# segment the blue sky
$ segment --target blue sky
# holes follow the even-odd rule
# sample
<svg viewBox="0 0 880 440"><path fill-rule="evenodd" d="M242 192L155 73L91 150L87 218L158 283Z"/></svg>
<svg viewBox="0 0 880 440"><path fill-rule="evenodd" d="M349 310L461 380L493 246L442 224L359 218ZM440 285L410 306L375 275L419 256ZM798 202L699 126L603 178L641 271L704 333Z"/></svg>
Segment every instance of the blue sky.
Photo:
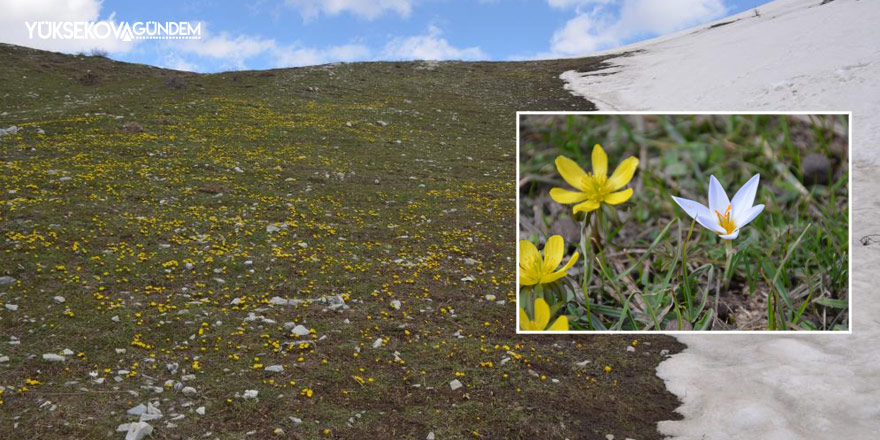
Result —
<svg viewBox="0 0 880 440"><path fill-rule="evenodd" d="M417 59L510 60L580 56L690 27L757 7L767 0L344 0L154 0L143 2L112 0L0 0L0 41L65 52L87 51L93 48L106 50L113 59L200 72L287 67L342 61ZM188 21L201 23L202 39L195 41L138 41L133 43L114 40L45 40L29 37L24 22L38 20L61 21Z"/></svg>

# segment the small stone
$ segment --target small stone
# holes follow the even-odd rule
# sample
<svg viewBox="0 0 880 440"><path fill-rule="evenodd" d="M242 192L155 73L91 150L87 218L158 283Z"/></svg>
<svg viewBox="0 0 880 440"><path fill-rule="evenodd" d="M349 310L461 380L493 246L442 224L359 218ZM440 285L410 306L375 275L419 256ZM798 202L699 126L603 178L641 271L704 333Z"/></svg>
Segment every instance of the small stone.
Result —
<svg viewBox="0 0 880 440"><path fill-rule="evenodd" d="M185 395L188 396L193 396L197 394L197 390L193 387L189 386L185 387L180 391Z"/></svg>
<svg viewBox="0 0 880 440"><path fill-rule="evenodd" d="M55 296L53 299L55 303L60 304L65 302L66 301L65 297L61 296Z"/></svg>
<svg viewBox="0 0 880 440"><path fill-rule="evenodd" d="M4 363L9 362L9 357L7 356L0 356L0 363Z"/></svg>
<svg viewBox="0 0 880 440"><path fill-rule="evenodd" d="M68 348L64 348L66 349L62 350L62 355L67 356L71 356L75 354L73 351Z"/></svg>
<svg viewBox="0 0 880 440"><path fill-rule="evenodd" d="M10 276L0 276L0 285L5 285L13 283L17 280L16 279Z"/></svg>
<svg viewBox="0 0 880 440"><path fill-rule="evenodd" d="M302 325L298 325L293 329L293 333L298 336L305 336L310 334L310 331L304 326Z"/></svg>
<svg viewBox="0 0 880 440"><path fill-rule="evenodd" d="M131 424L132 423L124 423L117 426L116 432L126 432L128 431Z"/></svg>
<svg viewBox="0 0 880 440"><path fill-rule="evenodd" d="M372 345L373 349L381 347L383 344L383 339L381 338L377 338Z"/></svg>
<svg viewBox="0 0 880 440"><path fill-rule="evenodd" d="M426 440L435 440L435 436L434 432L429 432L427 436L426 435Z"/></svg>
<svg viewBox="0 0 880 440"><path fill-rule="evenodd" d="M486 300L489 301L495 301L496 299L496 295L491 294L487 294L485 297Z"/></svg>
<svg viewBox="0 0 880 440"><path fill-rule="evenodd" d="M449 383L451 390L454 391L463 387L463 385L459 380L455 379L450 382Z"/></svg>
<svg viewBox="0 0 880 440"><path fill-rule="evenodd" d="M130 424L126 435L125 440L141 440L146 436L151 434L153 430L152 426L145 422L136 422Z"/></svg>
<svg viewBox="0 0 880 440"><path fill-rule="evenodd" d="M398 300L393 300L390 305L391 305L392 308L396 310L400 310L401 306L401 302Z"/></svg>
<svg viewBox="0 0 880 440"><path fill-rule="evenodd" d="M196 408L195 412L200 415L205 415L206 411L205 407L203 406Z"/></svg>
<svg viewBox="0 0 880 440"><path fill-rule="evenodd" d="M258 397L258 391L256 390L245 390L245 391L242 397L246 400L250 400L255 399Z"/></svg>
<svg viewBox="0 0 880 440"><path fill-rule="evenodd" d="M137 416L139 416L145 413L147 408L145 404L140 404L136 406L131 408L127 411L127 414Z"/></svg>
<svg viewBox="0 0 880 440"><path fill-rule="evenodd" d="M274 225L268 225L266 228L266 232L269 233L279 232L280 228Z"/></svg>
<svg viewBox="0 0 880 440"><path fill-rule="evenodd" d="M272 297L269 301L270 304L277 305L288 305L288 301L287 299L276 296Z"/></svg>
<svg viewBox="0 0 880 440"><path fill-rule="evenodd" d="M232 305L239 305L242 301L242 299L240 298L235 298L229 303Z"/></svg>
<svg viewBox="0 0 880 440"><path fill-rule="evenodd" d="M51 362L63 362L65 361L65 357L57 354L52 353L48 353L42 355L43 360Z"/></svg>
<svg viewBox="0 0 880 440"><path fill-rule="evenodd" d="M12 304L7 304L6 303L5 308L11 311L15 311L18 310L18 305Z"/></svg>
<svg viewBox="0 0 880 440"><path fill-rule="evenodd" d="M473 265L477 263L477 262L475 259L471 258L466 258L463 260L466 265Z"/></svg>
<svg viewBox="0 0 880 440"><path fill-rule="evenodd" d="M634 352L636 351L635 347L631 346L627 346L626 349L627 352Z"/></svg>
<svg viewBox="0 0 880 440"><path fill-rule="evenodd" d="M274 372L283 372L285 368L281 365L272 365L264 368L265 371Z"/></svg>

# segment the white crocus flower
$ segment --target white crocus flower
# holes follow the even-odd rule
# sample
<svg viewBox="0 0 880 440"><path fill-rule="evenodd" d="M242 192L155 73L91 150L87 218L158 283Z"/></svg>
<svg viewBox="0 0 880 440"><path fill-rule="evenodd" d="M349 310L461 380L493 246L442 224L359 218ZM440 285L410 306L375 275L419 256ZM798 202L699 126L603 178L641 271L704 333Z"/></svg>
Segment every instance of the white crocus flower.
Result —
<svg viewBox="0 0 880 440"><path fill-rule="evenodd" d="M674 201L692 217L704 227L718 233L721 239L730 240L735 239L739 234L740 229L756 218L763 210L765 205L761 204L753 206L759 182L760 175L755 175L734 195L733 199L729 201L727 194L713 174L710 179L708 199L709 207L695 201L673 196Z"/></svg>

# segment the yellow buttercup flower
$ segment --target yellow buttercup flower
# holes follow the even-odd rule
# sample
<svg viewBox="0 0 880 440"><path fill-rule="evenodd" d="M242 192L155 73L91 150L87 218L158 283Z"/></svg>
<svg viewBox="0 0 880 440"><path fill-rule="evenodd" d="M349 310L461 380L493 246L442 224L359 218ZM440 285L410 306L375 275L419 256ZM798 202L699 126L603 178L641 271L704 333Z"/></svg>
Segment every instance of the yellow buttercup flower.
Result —
<svg viewBox="0 0 880 440"><path fill-rule="evenodd" d="M635 172L639 162L637 158L630 157L621 162L610 177L607 176L608 162L606 154L600 145L596 143L592 152L592 173L587 173L571 159L563 156L558 156L555 162L559 173L567 183L578 191L571 191L560 188L551 188L550 195L553 200L562 204L574 204L573 213L592 211L600 207L601 202L611 205L617 205L626 201L631 197L633 192L632 187L622 191L617 191L630 182Z"/></svg>
<svg viewBox="0 0 880 440"><path fill-rule="evenodd" d="M520 241L519 256L520 276L519 274L520 285L525 286L551 283L567 275L567 270L571 268L579 257L579 253L575 252L567 264L559 270L555 270L561 262L565 248L564 242L561 236L555 235L549 238L544 248L543 258L533 243L526 240Z"/></svg>
<svg viewBox="0 0 880 440"><path fill-rule="evenodd" d="M548 327L547 325L550 319L550 308L544 299L538 297L534 304L535 319L531 321L526 311L522 308L519 309L520 319L520 329L528 331L541 331L545 330L554 331L565 331L569 330L568 320L565 314L556 319L553 324Z"/></svg>

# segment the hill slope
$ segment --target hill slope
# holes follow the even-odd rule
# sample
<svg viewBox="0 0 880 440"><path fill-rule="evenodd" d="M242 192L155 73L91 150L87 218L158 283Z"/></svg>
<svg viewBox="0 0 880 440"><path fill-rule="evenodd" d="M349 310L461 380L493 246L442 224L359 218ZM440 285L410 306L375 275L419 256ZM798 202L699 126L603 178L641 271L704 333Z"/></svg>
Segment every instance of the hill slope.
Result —
<svg viewBox="0 0 880 440"><path fill-rule="evenodd" d="M558 75L567 69L589 70L599 59L517 63L360 63L282 70L199 75L0 45L0 128L22 128L0 138L0 225L1 275L15 280L0 286L0 334L4 335L0 367L0 438L122 438L116 426L143 419L154 428L153 438L273 438L282 431L293 438L424 438L433 431L437 438L620 438L657 439L656 422L673 418L676 400L653 374L663 351L681 349L670 337L641 337L634 353L631 338L518 337L514 336L514 110L591 109L591 104L564 91ZM146 416L125 414L143 403Z"/></svg>

